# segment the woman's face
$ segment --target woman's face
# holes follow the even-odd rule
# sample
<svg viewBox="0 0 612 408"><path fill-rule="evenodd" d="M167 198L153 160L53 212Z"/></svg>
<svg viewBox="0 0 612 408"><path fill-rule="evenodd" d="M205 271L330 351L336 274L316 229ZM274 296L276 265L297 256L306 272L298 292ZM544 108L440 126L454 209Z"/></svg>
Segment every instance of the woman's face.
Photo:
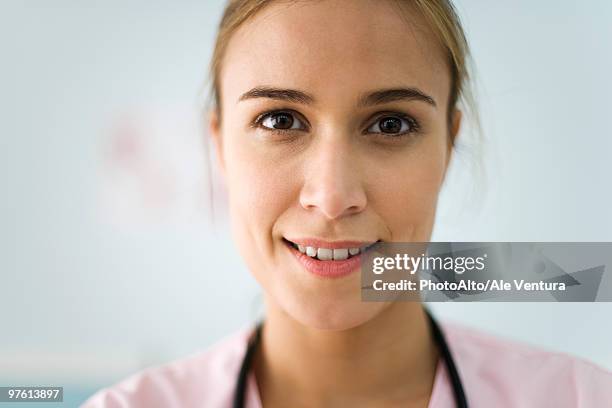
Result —
<svg viewBox="0 0 612 408"><path fill-rule="evenodd" d="M219 77L222 119L212 118L211 129L228 189L233 235L249 268L266 292L266 299L299 322L317 328L344 329L360 325L382 312L388 304L361 302L360 274L358 270L341 276L322 276L306 268L287 241L331 249L341 241L353 241L349 246L379 241L422 242L430 239L439 192L451 155L451 139L458 129L459 113L450 131L447 120L447 107L451 83L444 55L427 25L416 13L402 14L391 1L355 0L272 3L236 31L229 43Z"/></svg>

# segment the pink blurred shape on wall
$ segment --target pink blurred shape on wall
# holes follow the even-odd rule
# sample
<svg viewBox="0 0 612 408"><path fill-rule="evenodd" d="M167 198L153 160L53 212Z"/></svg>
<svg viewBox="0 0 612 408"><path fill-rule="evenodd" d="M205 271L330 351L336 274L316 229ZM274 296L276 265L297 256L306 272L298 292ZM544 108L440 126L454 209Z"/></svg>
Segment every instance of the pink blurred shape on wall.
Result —
<svg viewBox="0 0 612 408"><path fill-rule="evenodd" d="M131 228L145 227L158 224L176 224L207 221L210 214L211 187L219 182L209 182L217 178L208 171L216 165L210 161L203 124L203 113L190 106L141 106L125 110L112 119L108 130L103 133L101 162L100 207L102 218L116 225Z"/></svg>

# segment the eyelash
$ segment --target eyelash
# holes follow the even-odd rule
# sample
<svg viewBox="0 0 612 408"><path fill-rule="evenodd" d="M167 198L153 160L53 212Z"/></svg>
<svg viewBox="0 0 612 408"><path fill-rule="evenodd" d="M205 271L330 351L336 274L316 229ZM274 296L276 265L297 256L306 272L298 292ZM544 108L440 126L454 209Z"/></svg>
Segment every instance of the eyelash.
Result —
<svg viewBox="0 0 612 408"><path fill-rule="evenodd" d="M270 111L260 114L253 122L252 127L256 128L260 128L264 130L269 131L276 133L283 134L288 133L292 133L296 131L303 131L308 129L273 129L266 127L262 125L263 121L269 117L272 117L273 115L284 114L292 116L294 119L300 116L296 111L290 110L273 110L275 111ZM304 119L298 118L297 120L306 124L306 128L310 128L310 124Z"/></svg>
<svg viewBox="0 0 612 408"><path fill-rule="evenodd" d="M368 129L373 126L379 123L382 119L387 118L396 118L408 122L409 130L399 133L392 133L390 134L382 132L370 132L366 134L373 135L387 139L402 139L405 137L410 137L415 135L419 133L421 129L418 121L413 117L403 113L397 112L382 112L377 114L375 118L368 127Z"/></svg>
<svg viewBox="0 0 612 408"><path fill-rule="evenodd" d="M273 110L258 115L252 124L252 128L260 128L264 130L280 134L284 134L307 130L310 126L307 120L300 118L301 115L295 111L291 110ZM370 124L367 128L368 129L375 125L381 120L385 118L396 118L408 122L410 130L399 133L394 133L390 134L382 132L364 132L365 134L372 135L386 139L398 139L413 136L413 134L419 133L421 129L418 121L412 117L403 113L397 112L379 112L373 120L369 120ZM301 122L305 123L306 129L273 129L262 125L263 121L268 118L279 114L286 114L291 116Z"/></svg>

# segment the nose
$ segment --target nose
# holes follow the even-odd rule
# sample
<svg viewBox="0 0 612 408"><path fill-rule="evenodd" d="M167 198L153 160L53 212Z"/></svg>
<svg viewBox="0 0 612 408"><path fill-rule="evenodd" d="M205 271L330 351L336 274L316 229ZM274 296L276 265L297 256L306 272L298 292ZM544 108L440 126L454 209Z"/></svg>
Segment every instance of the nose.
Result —
<svg viewBox="0 0 612 408"><path fill-rule="evenodd" d="M328 141L320 139L315 148L311 150L305 165L304 182L300 195L300 204L306 210L319 212L329 219L336 219L363 211L367 203L367 198L360 169L359 160L351 151L349 142L338 138L330 137Z"/></svg>

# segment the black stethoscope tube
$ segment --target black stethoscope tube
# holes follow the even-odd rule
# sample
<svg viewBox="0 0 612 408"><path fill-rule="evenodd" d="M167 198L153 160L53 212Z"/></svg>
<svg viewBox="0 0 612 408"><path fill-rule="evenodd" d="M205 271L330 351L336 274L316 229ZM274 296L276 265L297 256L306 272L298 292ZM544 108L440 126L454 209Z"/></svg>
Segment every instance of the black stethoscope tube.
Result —
<svg viewBox="0 0 612 408"><path fill-rule="evenodd" d="M457 408L467 408L468 406L466 397L458 371L445 338L440 327L429 311L425 310L427 315L434 340L445 363L450 379ZM233 408L243 408L246 390L248 373L252 364L252 361L255 350L260 341L263 322L259 322L256 327L254 335L251 337L239 371L233 401Z"/></svg>

